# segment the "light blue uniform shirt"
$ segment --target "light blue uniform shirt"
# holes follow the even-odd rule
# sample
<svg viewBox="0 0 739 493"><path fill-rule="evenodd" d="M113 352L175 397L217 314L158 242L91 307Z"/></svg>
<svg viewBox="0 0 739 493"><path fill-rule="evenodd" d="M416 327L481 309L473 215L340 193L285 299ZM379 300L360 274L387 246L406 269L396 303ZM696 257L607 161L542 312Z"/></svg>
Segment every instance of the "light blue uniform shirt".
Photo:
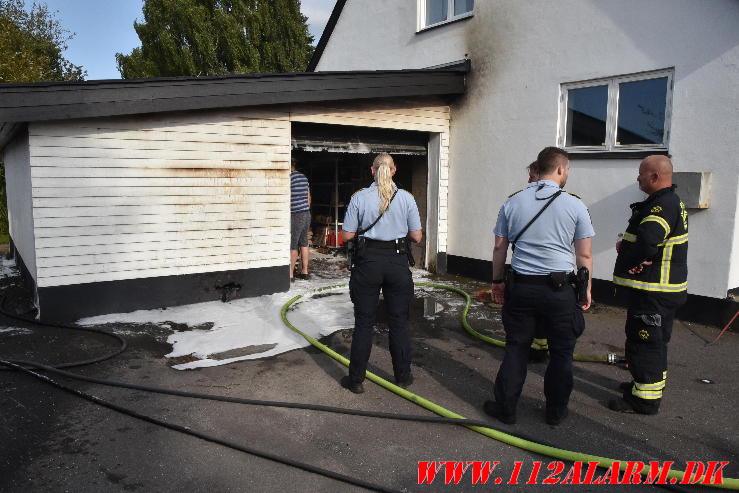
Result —
<svg viewBox="0 0 739 493"><path fill-rule="evenodd" d="M516 242L516 247L511 260L512 267L516 272L526 275L541 275L553 272L568 272L575 271L574 240L587 238L595 236L588 210L580 199L563 191ZM494 234L512 241L526 225L542 208L550 197L559 190L559 186L554 182L547 179L529 184L527 188L509 197L500 209Z"/></svg>
<svg viewBox="0 0 739 493"><path fill-rule="evenodd" d="M409 231L421 230L421 223L417 205L412 195L405 190L399 189L387 210L374 227L362 235L367 238L384 241L405 237ZM353 195L347 208L345 215L342 230L349 232L356 232L369 226L379 216L380 198L377 185L373 182L371 186L360 190Z"/></svg>

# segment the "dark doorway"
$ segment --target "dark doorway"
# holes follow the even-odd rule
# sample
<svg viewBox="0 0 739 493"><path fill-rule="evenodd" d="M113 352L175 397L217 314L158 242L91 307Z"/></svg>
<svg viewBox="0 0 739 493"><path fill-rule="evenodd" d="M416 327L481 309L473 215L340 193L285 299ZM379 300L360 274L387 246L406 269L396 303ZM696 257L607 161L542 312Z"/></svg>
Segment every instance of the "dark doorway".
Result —
<svg viewBox="0 0 739 493"><path fill-rule="evenodd" d="M412 193L418 206L424 233L426 228L427 209L428 168L426 150L429 135L421 132L390 131L332 125L304 124L293 124L293 146L292 157L297 160L297 168L309 178L312 198L311 244L319 247L340 248L342 243L336 239L340 234L346 208L353 193L370 185L372 181L370 166L378 152L388 152L392 155L398 169L394 180L399 187ZM419 245L413 245L413 252L417 267L425 267L426 235Z"/></svg>

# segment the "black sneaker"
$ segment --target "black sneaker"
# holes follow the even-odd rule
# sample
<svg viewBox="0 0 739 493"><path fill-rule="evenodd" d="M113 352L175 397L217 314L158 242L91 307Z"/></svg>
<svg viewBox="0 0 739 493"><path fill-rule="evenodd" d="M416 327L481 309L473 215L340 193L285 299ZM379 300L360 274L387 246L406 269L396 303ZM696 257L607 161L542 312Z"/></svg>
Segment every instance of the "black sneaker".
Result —
<svg viewBox="0 0 739 493"><path fill-rule="evenodd" d="M498 403L492 400L484 401L483 408L484 412L489 415L496 418L500 421L506 424L516 424L516 414L505 414L502 409L502 406Z"/></svg>
<svg viewBox="0 0 739 493"><path fill-rule="evenodd" d="M403 388L406 388L413 384L414 380L412 373L409 373L407 376L403 377L396 377L396 381L397 385Z"/></svg>
<svg viewBox="0 0 739 493"><path fill-rule="evenodd" d="M566 419L569 413L568 409L566 408L558 413L546 411L546 423L550 425L556 426Z"/></svg>
<svg viewBox="0 0 739 493"><path fill-rule="evenodd" d="M299 273L301 274L297 274L297 277L302 280L309 280L311 276L307 273Z"/></svg>
<svg viewBox="0 0 739 493"><path fill-rule="evenodd" d="M341 386L347 389L356 394L360 394L364 392L364 388L362 383L355 383L351 381L349 375L342 377L340 382Z"/></svg>

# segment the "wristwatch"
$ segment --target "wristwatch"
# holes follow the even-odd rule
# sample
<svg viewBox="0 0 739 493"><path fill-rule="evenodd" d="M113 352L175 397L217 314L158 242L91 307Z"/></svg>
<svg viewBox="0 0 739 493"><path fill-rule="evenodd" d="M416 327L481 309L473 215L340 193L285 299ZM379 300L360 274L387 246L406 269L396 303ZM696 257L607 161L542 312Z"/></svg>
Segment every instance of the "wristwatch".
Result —
<svg viewBox="0 0 739 493"><path fill-rule="evenodd" d="M493 285L494 284L499 284L504 283L504 279L495 279L491 281Z"/></svg>

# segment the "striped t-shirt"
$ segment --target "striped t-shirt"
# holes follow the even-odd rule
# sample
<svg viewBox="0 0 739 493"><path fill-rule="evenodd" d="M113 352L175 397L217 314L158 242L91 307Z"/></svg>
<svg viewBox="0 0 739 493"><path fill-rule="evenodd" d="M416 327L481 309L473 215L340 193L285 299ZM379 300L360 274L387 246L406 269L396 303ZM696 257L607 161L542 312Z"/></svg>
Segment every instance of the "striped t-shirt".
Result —
<svg viewBox="0 0 739 493"><path fill-rule="evenodd" d="M290 175L291 189L291 213L301 212L310 210L308 198L309 190L309 183L307 177L299 171L292 171Z"/></svg>

